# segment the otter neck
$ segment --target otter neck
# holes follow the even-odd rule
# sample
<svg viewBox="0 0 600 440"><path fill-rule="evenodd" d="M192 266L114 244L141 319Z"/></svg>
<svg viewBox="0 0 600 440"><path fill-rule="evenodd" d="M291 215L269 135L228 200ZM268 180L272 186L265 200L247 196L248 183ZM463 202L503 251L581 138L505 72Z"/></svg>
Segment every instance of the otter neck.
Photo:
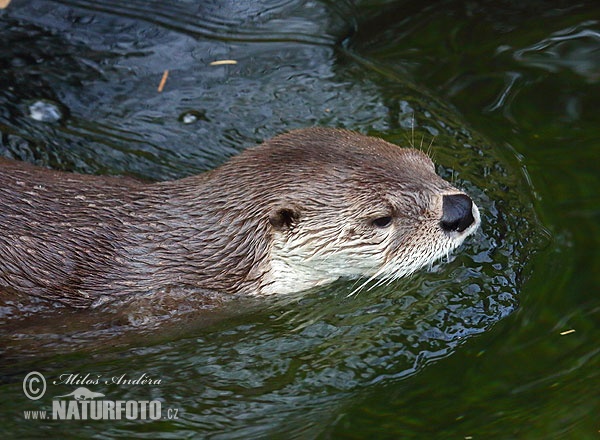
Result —
<svg viewBox="0 0 600 440"><path fill-rule="evenodd" d="M255 237L269 237L267 228L266 215L259 207L241 201L233 186L221 185L220 189L205 185L209 173L177 181L157 183L149 186L142 197L132 203L130 224L126 225L131 239L122 249L123 261L132 267L128 272L144 279L131 280L132 284L143 284L149 289L173 286L212 290L230 293L252 293L262 290L261 284L268 282L270 241L255 243Z"/></svg>

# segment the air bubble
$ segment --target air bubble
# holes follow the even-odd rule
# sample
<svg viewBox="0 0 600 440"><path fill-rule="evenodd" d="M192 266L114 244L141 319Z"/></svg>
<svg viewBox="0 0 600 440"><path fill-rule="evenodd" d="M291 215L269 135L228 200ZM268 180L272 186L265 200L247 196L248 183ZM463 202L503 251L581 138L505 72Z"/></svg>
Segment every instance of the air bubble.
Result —
<svg viewBox="0 0 600 440"><path fill-rule="evenodd" d="M192 124L198 121L198 120L202 120L206 121L208 120L205 115L206 114L202 111L191 110L183 113L179 116L178 120L184 124Z"/></svg>
<svg viewBox="0 0 600 440"><path fill-rule="evenodd" d="M57 104L47 100L39 100L29 105L29 116L33 119L37 121L44 122L57 122L64 116Z"/></svg>
<svg viewBox="0 0 600 440"><path fill-rule="evenodd" d="M182 119L182 122L185 124L190 124L196 122L198 118L194 115L192 114L185 114Z"/></svg>

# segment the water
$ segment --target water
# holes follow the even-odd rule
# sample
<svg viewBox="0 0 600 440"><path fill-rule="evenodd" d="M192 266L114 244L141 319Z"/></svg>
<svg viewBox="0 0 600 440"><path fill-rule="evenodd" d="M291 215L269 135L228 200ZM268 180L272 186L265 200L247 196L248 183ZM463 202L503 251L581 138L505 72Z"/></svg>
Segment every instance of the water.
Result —
<svg viewBox="0 0 600 440"><path fill-rule="evenodd" d="M90 2L16 2L0 13L0 29L6 42L0 50L0 151L5 155L65 170L105 174L127 174L149 179L175 178L212 168L242 149L282 131L311 125L340 126L380 136L402 145L431 142L439 173L473 195L482 210L483 228L448 259L408 279L348 298L354 283L342 282L318 291L269 300L235 299L209 311L195 312L193 300L173 313L167 308L149 321L143 308L82 313L63 309L43 314L35 307L15 318L11 307L2 310L1 412L3 437L28 438L46 435L71 437L234 438L598 438L600 399L598 392L598 214L598 132L599 8L593 3L477 3L446 1L429 6L418 2L307 2L289 1L266 2ZM70 422L24 421L23 410L50 408L52 397L73 392L74 386L50 383L67 373L103 378L148 376L162 381L157 385L90 384L89 388L115 400L161 399L165 408L177 408L179 420ZM32 369L44 373L49 383L46 397L34 402L23 396L22 380ZM30 107L39 101L49 108L50 121L32 119ZM165 70L170 73L162 93L156 90ZM232 59L238 63L213 67L212 61Z"/></svg>

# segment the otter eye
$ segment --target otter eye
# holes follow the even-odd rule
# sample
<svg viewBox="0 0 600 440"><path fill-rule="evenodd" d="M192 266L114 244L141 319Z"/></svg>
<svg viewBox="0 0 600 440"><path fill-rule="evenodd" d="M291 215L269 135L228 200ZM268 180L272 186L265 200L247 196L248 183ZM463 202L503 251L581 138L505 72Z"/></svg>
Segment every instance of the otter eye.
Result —
<svg viewBox="0 0 600 440"><path fill-rule="evenodd" d="M385 228L391 225L392 221L392 217L390 216L383 216L372 220L371 224L376 227L379 228Z"/></svg>

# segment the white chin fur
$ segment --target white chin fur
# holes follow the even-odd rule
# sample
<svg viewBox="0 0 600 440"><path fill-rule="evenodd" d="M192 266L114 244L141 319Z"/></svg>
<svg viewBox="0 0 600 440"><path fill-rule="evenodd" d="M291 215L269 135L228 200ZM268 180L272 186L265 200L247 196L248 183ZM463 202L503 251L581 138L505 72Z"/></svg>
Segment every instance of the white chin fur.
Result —
<svg viewBox="0 0 600 440"><path fill-rule="evenodd" d="M346 278L369 277L357 290L361 290L367 284L373 286L386 283L399 278L409 275L447 255L462 244L466 237L475 232L481 223L479 208L474 203L472 206L473 224L461 232L445 232L440 229L440 238L436 246L429 242L430 247L422 252L417 252L413 255L402 255L384 264L380 261L376 261L375 255L330 255L326 258L313 259L300 257L297 252L292 257L289 249L273 247L271 257L271 269L259 294L283 294L301 291L331 283L340 278ZM371 258L371 264L365 264Z"/></svg>

